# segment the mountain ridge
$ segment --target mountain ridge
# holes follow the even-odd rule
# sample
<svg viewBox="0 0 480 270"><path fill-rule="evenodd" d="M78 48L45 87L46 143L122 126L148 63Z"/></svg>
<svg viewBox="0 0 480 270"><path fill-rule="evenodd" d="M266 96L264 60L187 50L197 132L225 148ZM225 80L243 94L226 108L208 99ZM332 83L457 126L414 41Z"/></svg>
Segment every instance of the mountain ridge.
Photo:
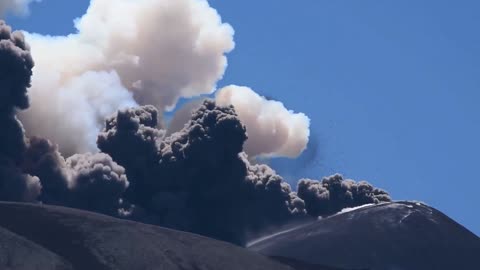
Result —
<svg viewBox="0 0 480 270"><path fill-rule="evenodd" d="M318 220L295 229L266 238L251 245L249 249L273 257L282 257L292 259L311 264L323 264L350 269L412 269L472 269L480 252L480 238L441 212L420 202L402 201L366 206Z"/></svg>
<svg viewBox="0 0 480 270"><path fill-rule="evenodd" d="M35 204L9 203L0 202L0 215L8 218L0 219L0 250L10 250L9 254L3 251L0 255L0 268L19 270L83 270L87 269L104 270L160 269L171 270L221 270L225 269L238 270L242 269L263 270L293 270L292 268L255 253L227 243L192 234L110 217L85 211L56 206L50 206ZM39 260L43 256L47 256L50 260ZM27 254L29 259L25 260Z"/></svg>

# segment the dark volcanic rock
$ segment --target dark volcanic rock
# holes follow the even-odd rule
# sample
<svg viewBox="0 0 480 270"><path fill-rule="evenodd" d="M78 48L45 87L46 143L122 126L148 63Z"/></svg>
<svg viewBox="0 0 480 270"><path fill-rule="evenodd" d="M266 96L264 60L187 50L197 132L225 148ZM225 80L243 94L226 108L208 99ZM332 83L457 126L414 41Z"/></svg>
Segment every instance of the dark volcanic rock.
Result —
<svg viewBox="0 0 480 270"><path fill-rule="evenodd" d="M292 266L295 270L344 270L346 269L335 268L322 265L306 263L306 262L299 261L291 258L279 257L271 257L271 258L280 262L286 265Z"/></svg>
<svg viewBox="0 0 480 270"><path fill-rule="evenodd" d="M478 269L480 262L480 238L475 235L442 213L421 203L409 202L397 202L365 207L316 221L312 223L259 241L252 245L250 249L269 256L285 258L312 265L321 264L349 269L394 270L449 270L453 269L464 270Z"/></svg>
<svg viewBox="0 0 480 270"><path fill-rule="evenodd" d="M57 255L28 240L0 227L0 269L17 270L44 270L42 269L68 270L72 269L68 262L67 262Z"/></svg>
<svg viewBox="0 0 480 270"><path fill-rule="evenodd" d="M289 267L282 265L263 256L230 244L206 238L201 236L113 218L80 210L51 206L10 203L0 203L0 269L17 270L134 270L253 270L293 270Z"/></svg>

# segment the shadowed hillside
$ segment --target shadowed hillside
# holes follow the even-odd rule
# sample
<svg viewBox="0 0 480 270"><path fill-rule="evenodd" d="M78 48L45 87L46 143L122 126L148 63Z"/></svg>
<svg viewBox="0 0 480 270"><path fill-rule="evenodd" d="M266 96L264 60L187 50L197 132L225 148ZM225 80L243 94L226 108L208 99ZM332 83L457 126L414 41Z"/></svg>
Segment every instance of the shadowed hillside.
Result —
<svg viewBox="0 0 480 270"><path fill-rule="evenodd" d="M0 221L0 269L25 270L86 270L130 270L134 269L187 270L292 270L291 268L280 264L262 256L230 244L195 235L113 218L88 212L60 207L10 203L0 203L0 214L4 217Z"/></svg>

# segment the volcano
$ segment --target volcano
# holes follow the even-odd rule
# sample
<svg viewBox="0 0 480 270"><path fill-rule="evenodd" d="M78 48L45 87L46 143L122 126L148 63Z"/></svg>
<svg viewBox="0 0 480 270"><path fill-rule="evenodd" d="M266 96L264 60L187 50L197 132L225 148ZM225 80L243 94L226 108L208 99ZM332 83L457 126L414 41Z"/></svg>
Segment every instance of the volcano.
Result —
<svg viewBox="0 0 480 270"><path fill-rule="evenodd" d="M249 249L278 259L284 262L299 262L310 265L310 269L315 269L315 265L327 265L349 269L392 270L417 270L478 269L480 252L480 238L439 211L422 203L416 202L394 202L375 205L368 205L297 227L254 242L250 245Z"/></svg>
<svg viewBox="0 0 480 270"><path fill-rule="evenodd" d="M0 260L0 269L19 270L124 270L138 269L157 270L313 270L367 269L374 270L433 269L437 270L450 269L477 269L480 252L480 238L440 212L423 204L414 202L399 202L365 206L312 222L302 224L283 232L257 240L249 246L249 250L223 242L197 235L110 217L85 211L61 207L36 204L8 203L0 202Z"/></svg>
<svg viewBox="0 0 480 270"><path fill-rule="evenodd" d="M29 204L0 203L0 269L5 270L132 270L140 269L147 270L235 270L292 270L290 266L285 266L261 255L227 243L196 235L118 219L94 213L61 207Z"/></svg>

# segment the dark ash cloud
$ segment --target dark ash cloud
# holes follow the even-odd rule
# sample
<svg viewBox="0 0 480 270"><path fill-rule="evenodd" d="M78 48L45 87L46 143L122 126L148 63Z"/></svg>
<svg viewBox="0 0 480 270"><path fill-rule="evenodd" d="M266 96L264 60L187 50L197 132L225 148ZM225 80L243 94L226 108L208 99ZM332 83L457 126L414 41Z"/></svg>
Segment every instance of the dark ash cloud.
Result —
<svg viewBox="0 0 480 270"><path fill-rule="evenodd" d="M114 162L110 156L102 153L96 154L76 154L66 160L66 168L69 173L69 195L65 203L71 207L77 208L109 214L116 215L122 206L122 201L121 197L127 188L129 183L125 174L125 169Z"/></svg>
<svg viewBox="0 0 480 270"><path fill-rule="evenodd" d="M42 188L42 192L38 198L38 200L48 204L62 205L67 198L68 194L68 175L64 158L58 150L58 147L46 139L35 137L31 137L29 141L28 147L24 155L22 166L24 171L41 179Z"/></svg>
<svg viewBox="0 0 480 270"><path fill-rule="evenodd" d="M24 135L23 127L16 117L16 110L21 109L27 109L29 102L27 95L27 88L30 87L30 82L34 63L31 56L30 51L24 40L23 35L19 32L12 32L11 28L2 21L0 21L0 128L0 200L13 201L33 201L41 193L41 186L38 178L27 174L22 171L19 165L22 161L23 155L27 147L27 141Z"/></svg>
<svg viewBox="0 0 480 270"><path fill-rule="evenodd" d="M181 130L169 134L159 125L160 115L154 106L145 106L121 110L105 121L105 129L98 135L97 144L102 153L76 154L65 159L54 142L38 137L27 138L21 123L16 116L17 110L27 109L29 105L27 93L34 64L28 46L20 33L13 32L4 22L0 23L0 200L44 203L73 207L196 233L244 246L250 236L258 235L266 230L307 218L334 214L344 208L390 200L387 193L364 182L355 183L338 175L326 178L321 181L300 180L297 193L293 192L289 184L269 166L262 164L251 164L244 150L244 144L248 138L245 126L239 118L233 106L220 106L212 100L204 100L192 114Z"/></svg>
<svg viewBox="0 0 480 270"><path fill-rule="evenodd" d="M24 109L28 108L29 104L27 93L27 88L30 87L32 71L34 64L29 47L25 42L23 34L20 32L12 32L11 28L2 21L0 21L0 82L2 86L2 90L0 93L0 109L2 110Z"/></svg>
<svg viewBox="0 0 480 270"><path fill-rule="evenodd" d="M180 131L191 118L192 114L193 113L198 109L200 108L202 104L205 99L199 98L191 100L182 106L177 110L175 112L168 124L167 133L167 135L170 135L175 132Z"/></svg>
<svg viewBox="0 0 480 270"><path fill-rule="evenodd" d="M299 180L297 192L299 197L305 201L307 213L312 216L316 217L321 216L328 216L336 213L345 208L349 208L359 206L366 204L385 202L390 202L391 198L386 191L374 187L366 181L357 182L348 179L344 179L342 175L338 174L332 176L323 178L321 181L306 179Z"/></svg>
<svg viewBox="0 0 480 270"><path fill-rule="evenodd" d="M23 166L24 170L28 173L39 177L42 187L42 192L38 198L39 201L49 204L60 205L103 213L116 216L122 211L123 205L121 198L129 184L125 173L125 169L114 162L110 156L102 153L93 154L89 153L85 154L77 154L70 157L65 160L58 150L58 147L45 139L34 137L29 140L29 145L25 155Z"/></svg>
<svg viewBox="0 0 480 270"><path fill-rule="evenodd" d="M141 119L155 119L156 112L147 107L120 111L116 117L106 120L106 130L98 137L98 146L102 151L111 155L113 159L126 168L128 178L131 184L125 195L125 199L136 206L132 217L148 222L193 232L239 244L244 244L247 232L259 230L267 224L281 224L296 215L304 215L304 206L292 191L287 183L266 165L250 165L243 151L243 145L247 137L245 129L231 106L225 107L216 106L215 102L207 100L192 114L192 118L182 130L166 137L162 131L155 128L156 123Z"/></svg>
<svg viewBox="0 0 480 270"><path fill-rule="evenodd" d="M23 110L29 108L29 100L27 94L31 79L34 64L29 48L20 32L12 32L10 27L0 20L0 178L0 200L33 202L40 201L47 203L63 205L111 214L115 214L119 210L120 198L128 185L124 168L118 165L106 154L93 154L75 155L65 160L59 152L57 146L45 139L34 137L27 139L22 125L16 116L17 110Z"/></svg>

